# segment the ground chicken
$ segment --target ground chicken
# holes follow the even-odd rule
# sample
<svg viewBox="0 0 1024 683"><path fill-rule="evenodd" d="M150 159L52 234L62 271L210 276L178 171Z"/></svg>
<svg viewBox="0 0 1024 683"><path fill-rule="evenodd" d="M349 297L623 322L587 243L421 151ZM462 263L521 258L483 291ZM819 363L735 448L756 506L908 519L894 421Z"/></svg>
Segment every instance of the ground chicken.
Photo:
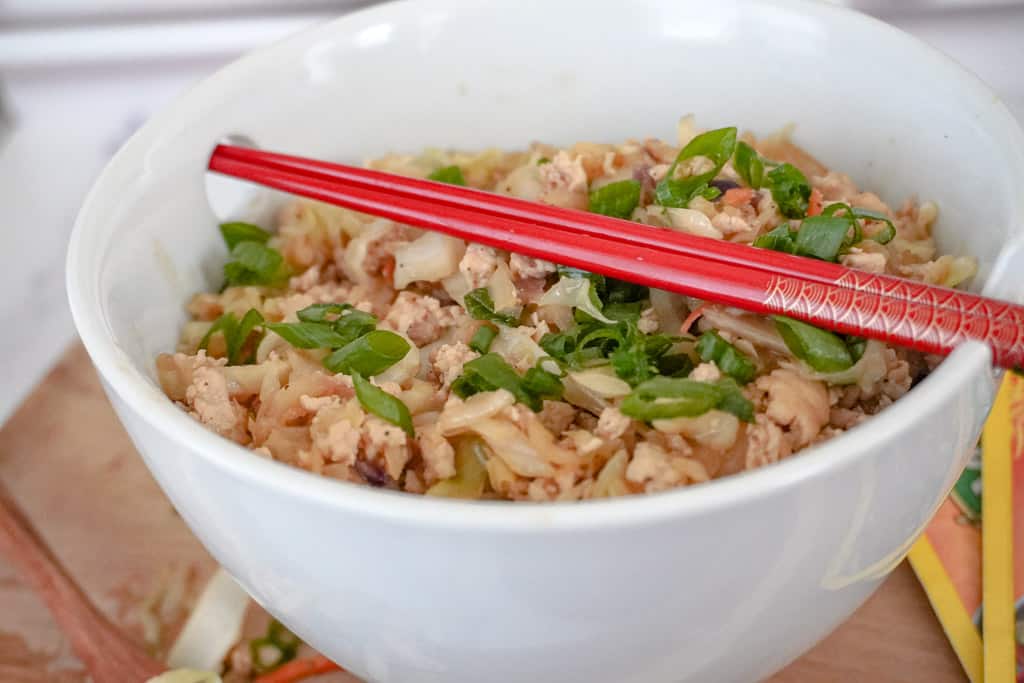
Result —
<svg viewBox="0 0 1024 683"><path fill-rule="evenodd" d="M519 254L513 253L510 256L509 265L512 276L516 278L528 279L533 278L546 278L548 275L556 272L557 268L555 264L545 260Z"/></svg>
<svg viewBox="0 0 1024 683"><path fill-rule="evenodd" d="M756 379L756 389L765 392L766 408L765 415L781 427L786 428L796 447L802 447L808 444L829 421L829 398L827 388L823 382L806 379L796 372L788 369L777 369L768 375Z"/></svg>
<svg viewBox="0 0 1024 683"><path fill-rule="evenodd" d="M239 443L245 444L250 440L246 430L247 416L246 410L230 397L228 383L223 373L217 367L201 366L192 371L192 381L185 393L186 403L191 407L193 415L201 422L218 433Z"/></svg>
<svg viewBox="0 0 1024 683"><path fill-rule="evenodd" d="M884 273L886 269L888 259L884 253L876 252L866 252L856 247L852 247L849 252L840 257L840 263L847 267L874 273Z"/></svg>
<svg viewBox="0 0 1024 683"><path fill-rule="evenodd" d="M459 270L465 277L470 290L485 287L498 266L497 252L493 248L486 246L472 243L467 246L466 251L459 264Z"/></svg>
<svg viewBox="0 0 1024 683"><path fill-rule="evenodd" d="M382 459L386 473L393 479L398 480L410 456L407 434L399 427L370 414L363 424L361 445L364 453L365 460L372 461L378 457Z"/></svg>
<svg viewBox="0 0 1024 683"><path fill-rule="evenodd" d="M629 429L632 424L632 419L624 415L615 407L609 406L603 410L599 418L595 434L603 439L612 440L620 438Z"/></svg>
<svg viewBox="0 0 1024 683"><path fill-rule="evenodd" d="M352 466L359 454L360 431L365 415L353 401L343 403L335 397L328 397L328 401L320 406L310 425L310 433L312 437L313 449L321 455L325 461Z"/></svg>
<svg viewBox="0 0 1024 683"><path fill-rule="evenodd" d="M560 401L555 401L545 400L541 411L538 415L544 427L557 437L563 434L573 422L577 411L573 405Z"/></svg>
<svg viewBox="0 0 1024 683"><path fill-rule="evenodd" d="M761 413L755 416L755 423L746 428L747 443L745 465L749 469L776 462L790 455L792 451L789 441L785 437L780 427Z"/></svg>
<svg viewBox="0 0 1024 683"><path fill-rule="evenodd" d="M384 321L396 331L406 335L418 346L423 346L439 338L445 322L450 322L450 317L442 309L440 302L435 297L425 296L408 291L402 291L396 298Z"/></svg>
<svg viewBox="0 0 1024 683"><path fill-rule="evenodd" d="M477 352L472 350L464 342L458 342L451 344L445 344L438 348L432 360L435 374L441 381L443 390L447 390L451 386L452 382L462 374L463 365L480 356Z"/></svg>
<svg viewBox="0 0 1024 683"><path fill-rule="evenodd" d="M416 440L420 455L424 463L424 476L429 483L455 476L456 472L454 448L442 435L436 423L417 431Z"/></svg>
<svg viewBox="0 0 1024 683"><path fill-rule="evenodd" d="M566 151L559 151L549 163L543 164L538 167L542 188L539 198L541 202L557 206L586 210L588 201L588 184L586 172L579 156L571 157Z"/></svg>
<svg viewBox="0 0 1024 683"><path fill-rule="evenodd" d="M647 442L641 442L636 445L632 459L626 469L626 480L643 486L645 491L649 493L664 490L686 482L704 481L709 478L706 470L697 460L669 453L657 445Z"/></svg>

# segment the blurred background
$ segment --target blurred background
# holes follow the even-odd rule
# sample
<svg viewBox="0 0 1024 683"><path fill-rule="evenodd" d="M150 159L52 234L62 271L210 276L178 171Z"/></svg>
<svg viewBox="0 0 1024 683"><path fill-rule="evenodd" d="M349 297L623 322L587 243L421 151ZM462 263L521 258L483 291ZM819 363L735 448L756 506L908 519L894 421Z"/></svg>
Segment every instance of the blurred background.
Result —
<svg viewBox="0 0 1024 683"><path fill-rule="evenodd" d="M357 0L0 0L0 206L5 211L0 229L0 292L0 388L0 424L29 392L75 336L64 294L64 251L75 214L93 178L123 141L156 110L184 89L242 53L271 42L311 24L372 3ZM1020 120L1024 121L1024 7L1021 0L847 0L839 2L874 15L930 42L987 81Z"/></svg>

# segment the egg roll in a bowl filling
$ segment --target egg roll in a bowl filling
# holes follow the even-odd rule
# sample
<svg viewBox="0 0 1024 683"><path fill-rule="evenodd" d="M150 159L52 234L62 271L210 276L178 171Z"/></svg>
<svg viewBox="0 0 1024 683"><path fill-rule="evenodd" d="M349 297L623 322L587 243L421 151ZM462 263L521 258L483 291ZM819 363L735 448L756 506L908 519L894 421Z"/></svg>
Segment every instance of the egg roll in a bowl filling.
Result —
<svg viewBox="0 0 1024 683"><path fill-rule="evenodd" d="M333 478L425 495L524 501L565 501L657 492L772 464L852 428L905 395L941 358L835 333L788 318L763 316L510 253L318 202L296 198L280 208L275 225L221 224L227 252L222 289L193 296L176 353L159 355L156 362L163 391L204 426L266 457ZM787 131L763 139L729 128L701 131L685 116L674 142L648 138L614 144L583 142L564 148L534 142L526 151L443 151L391 155L369 161L368 167L636 221L659 228L736 242L946 286L957 286L975 275L974 258L938 253L930 233L939 208L911 197L894 208L791 142Z"/></svg>

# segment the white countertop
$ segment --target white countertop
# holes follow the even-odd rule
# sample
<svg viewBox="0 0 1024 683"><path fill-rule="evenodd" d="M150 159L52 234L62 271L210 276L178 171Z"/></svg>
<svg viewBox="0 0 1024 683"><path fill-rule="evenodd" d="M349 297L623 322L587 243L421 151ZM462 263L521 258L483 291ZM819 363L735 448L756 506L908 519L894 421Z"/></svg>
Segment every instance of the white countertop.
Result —
<svg viewBox="0 0 1024 683"><path fill-rule="evenodd" d="M0 86L14 130L0 122L0 199L7 225L0 229L0 253L4 258L0 288L6 295L0 302L0 424L12 412L75 336L64 294L63 264L66 242L75 213L93 178L123 139L160 106L189 85L244 51L259 46L356 4L350 0L296 2L288 14L266 14L272 3L261 0L220 0L220 17L199 21L186 14L197 2L162 3L166 12L157 19L129 15L114 29L100 17L82 21L83 8L98 6L128 11L141 5L120 0L88 4L71 0L47 3L16 0L0 6ZM1024 39L1024 3L1004 0L977 4L966 0L921 0L914 2L855 2L945 51L987 81L1024 122Z"/></svg>

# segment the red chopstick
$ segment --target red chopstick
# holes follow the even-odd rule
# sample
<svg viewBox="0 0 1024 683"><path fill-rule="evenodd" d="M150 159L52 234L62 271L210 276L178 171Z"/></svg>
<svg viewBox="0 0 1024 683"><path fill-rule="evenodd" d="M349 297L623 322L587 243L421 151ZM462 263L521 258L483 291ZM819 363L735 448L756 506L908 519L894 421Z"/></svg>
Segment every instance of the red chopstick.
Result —
<svg viewBox="0 0 1024 683"><path fill-rule="evenodd" d="M642 284L728 304L761 314L783 314L844 333L868 337L932 353L947 353L967 339L980 340L992 347L996 364L1012 367L1024 365L1024 314L1021 306L918 283L902 288L892 291L882 287L856 289L858 272L821 261L839 274L831 283L819 275L801 275L803 264L772 271L764 256L796 259L787 255L719 241L692 237L592 214L550 207L429 181L414 181L390 174L323 163L331 172L322 172L321 162L286 157L288 162L240 153L251 150L219 146L210 160L209 168L219 173L465 239ZM652 231L690 239L679 241L674 238L670 249L647 233ZM573 226L567 229L560 220L567 213ZM372 181L352 181L353 172ZM530 211L540 206L536 221Z"/></svg>
<svg viewBox="0 0 1024 683"><path fill-rule="evenodd" d="M464 187L455 186L368 169L237 146L218 145L211 159L211 169L223 159L244 161L354 186L476 211L492 215L525 220L536 225L607 239L623 241L690 256L733 264L740 263L776 274L785 274L817 282L909 300L927 297L930 305L951 308L968 315L1009 315L1020 325L1024 325L1024 307L992 312L985 309L993 300L949 288L933 286L907 279L846 268L838 264L752 247L748 245L695 236L615 218L552 206Z"/></svg>

